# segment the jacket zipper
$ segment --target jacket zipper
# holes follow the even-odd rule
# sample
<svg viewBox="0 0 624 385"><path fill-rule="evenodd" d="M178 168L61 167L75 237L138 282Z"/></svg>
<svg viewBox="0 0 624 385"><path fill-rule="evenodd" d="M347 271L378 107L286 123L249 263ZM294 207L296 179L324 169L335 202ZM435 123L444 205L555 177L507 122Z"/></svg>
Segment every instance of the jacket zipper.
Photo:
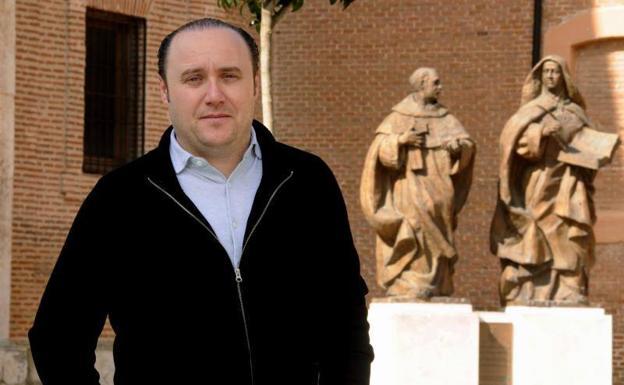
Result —
<svg viewBox="0 0 624 385"><path fill-rule="evenodd" d="M266 212L271 202L276 194L287 181L293 176L294 172L291 170L289 175L277 186L269 198L260 216L252 228L248 236L243 245L241 253L241 257L243 255L249 240L258 226Z"/></svg>
<svg viewBox="0 0 624 385"><path fill-rule="evenodd" d="M163 188L153 181L148 177L148 181L167 196L172 200L189 215L197 221L203 227L219 242L218 238L214 232L202 221L185 207L174 197Z"/></svg>
<svg viewBox="0 0 624 385"><path fill-rule="evenodd" d="M242 317L249 357L249 363L251 380L251 384L254 385L254 373L251 346L243 298L241 285L243 280L240 268L234 266L235 278ZM249 240L264 216L275 195L287 181L291 178L294 173L295 172L291 170L289 175L277 186L269 198L260 216L252 228L247 238L244 243L241 253L241 258L249 241ZM215 233L196 216L185 207L174 197L163 188L148 177L148 181L172 200L182 209L199 223L219 242L218 238Z"/></svg>
<svg viewBox="0 0 624 385"><path fill-rule="evenodd" d="M252 385L254 384L254 376L253 363L251 353L251 348L249 335L244 305L241 286L243 279L239 268L237 267L235 270L235 277L237 288L239 300L240 307L243 320L244 329L246 338L247 346L249 354L249 364L250 368L251 380Z"/></svg>

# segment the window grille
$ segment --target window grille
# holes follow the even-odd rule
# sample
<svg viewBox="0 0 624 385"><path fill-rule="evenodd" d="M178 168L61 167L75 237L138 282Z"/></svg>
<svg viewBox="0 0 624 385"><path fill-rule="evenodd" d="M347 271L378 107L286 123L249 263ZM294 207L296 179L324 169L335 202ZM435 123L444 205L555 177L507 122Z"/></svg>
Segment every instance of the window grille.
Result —
<svg viewBox="0 0 624 385"><path fill-rule="evenodd" d="M142 155L144 144L145 54L145 19L87 8L86 21L86 49L83 172L103 174Z"/></svg>

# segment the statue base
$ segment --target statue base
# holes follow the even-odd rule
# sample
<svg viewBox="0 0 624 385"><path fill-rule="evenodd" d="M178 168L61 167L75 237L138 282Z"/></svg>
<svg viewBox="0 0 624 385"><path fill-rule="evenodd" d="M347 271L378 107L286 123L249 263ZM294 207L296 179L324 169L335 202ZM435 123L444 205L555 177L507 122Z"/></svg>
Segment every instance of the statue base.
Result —
<svg viewBox="0 0 624 385"><path fill-rule="evenodd" d="M371 302L374 303L424 303L447 304L470 304L469 300L465 298L447 297L437 296L426 298L410 296L388 296L386 297L373 298Z"/></svg>
<svg viewBox="0 0 624 385"><path fill-rule="evenodd" d="M501 385L510 384L535 385L612 385L612 317L599 308L585 307L555 307L550 304L541 307L509 306L502 312L474 312L471 305L464 299L448 298L438 301L410 301L393 297L372 300L369 310L370 334L375 356L371 370L371 385L455 384L470 385Z"/></svg>
<svg viewBox="0 0 624 385"><path fill-rule="evenodd" d="M371 343L375 351L375 357L371 369L371 385L411 385L416 384L439 385L457 384L468 385L478 385L479 318L467 301L451 303L428 301L407 302L396 297L389 297L380 299L374 299L370 306L369 315ZM444 301L458 301L452 297Z"/></svg>
<svg viewBox="0 0 624 385"><path fill-rule="evenodd" d="M612 385L612 317L599 308L581 307L542 307L508 306L504 313L513 325L513 383L527 385L540 385L544 384L555 385Z"/></svg>

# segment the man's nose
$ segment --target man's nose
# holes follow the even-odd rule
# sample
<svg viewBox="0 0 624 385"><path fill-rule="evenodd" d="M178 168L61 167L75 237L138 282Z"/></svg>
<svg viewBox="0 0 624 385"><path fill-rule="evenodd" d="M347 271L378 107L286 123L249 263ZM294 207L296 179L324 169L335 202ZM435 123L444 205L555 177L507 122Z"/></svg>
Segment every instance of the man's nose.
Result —
<svg viewBox="0 0 624 385"><path fill-rule="evenodd" d="M225 96L222 89L220 84L216 80L211 80L206 83L206 88L204 96L204 103L209 104L220 104L225 100Z"/></svg>

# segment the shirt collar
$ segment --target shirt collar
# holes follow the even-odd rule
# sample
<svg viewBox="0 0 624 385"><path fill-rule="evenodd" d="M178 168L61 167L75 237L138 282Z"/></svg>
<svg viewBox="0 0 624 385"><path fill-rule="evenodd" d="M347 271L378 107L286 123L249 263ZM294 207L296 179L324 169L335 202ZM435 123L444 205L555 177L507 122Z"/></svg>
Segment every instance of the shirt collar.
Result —
<svg viewBox="0 0 624 385"><path fill-rule="evenodd" d="M255 130L252 125L251 132L251 138L250 145L247 150L248 152L250 147L252 151L254 156L259 159L262 159L262 155L259 143L258 143L256 134Z"/></svg>
<svg viewBox="0 0 624 385"><path fill-rule="evenodd" d="M177 140L175 133L175 128L171 131L170 140L170 154L174 170L175 170L176 174L180 174L190 163L191 159L202 159L191 154L182 147ZM258 159L262 159L261 149L258 143L254 128L252 126L251 131L251 138L250 143L243 157L243 160L251 154L253 154Z"/></svg>

